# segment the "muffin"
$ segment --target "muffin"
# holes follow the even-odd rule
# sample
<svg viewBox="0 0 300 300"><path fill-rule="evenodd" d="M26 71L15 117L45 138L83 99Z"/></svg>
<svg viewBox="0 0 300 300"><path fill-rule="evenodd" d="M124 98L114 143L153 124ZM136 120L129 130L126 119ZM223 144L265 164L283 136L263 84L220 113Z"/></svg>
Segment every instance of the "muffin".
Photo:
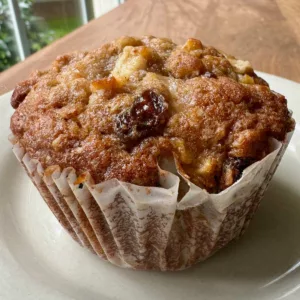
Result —
<svg viewBox="0 0 300 300"><path fill-rule="evenodd" d="M242 61L213 48L205 46L198 40L189 38L183 45L178 45L168 39L146 36L141 38L123 37L91 51L76 52L59 56L48 70L34 72L29 79L17 84L11 98L11 104L15 109L11 122L13 150L47 204L62 225L78 243L115 265L137 269L178 270L186 268L207 258L245 231L282 156L293 131L294 126L285 97L271 90L266 82L256 74L248 61Z"/></svg>

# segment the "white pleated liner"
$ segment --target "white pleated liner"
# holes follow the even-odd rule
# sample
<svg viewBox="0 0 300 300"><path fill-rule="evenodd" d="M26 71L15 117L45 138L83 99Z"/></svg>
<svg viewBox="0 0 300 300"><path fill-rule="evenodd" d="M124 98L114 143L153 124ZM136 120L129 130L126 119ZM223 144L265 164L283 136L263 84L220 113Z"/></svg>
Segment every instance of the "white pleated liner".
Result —
<svg viewBox="0 0 300 300"><path fill-rule="evenodd" d="M208 257L244 232L253 216L292 136L292 132L287 135L284 144L272 139L273 151L262 160L253 164L244 170L242 177L230 187L218 194L210 194L182 177L189 186L189 190L179 202L178 193L180 179L179 175L160 169L160 187L143 187L119 181L115 179L96 184L88 173L79 180L74 169L70 167L62 170L58 166L54 166L44 171L40 163L26 154L15 138L10 138L13 145L13 151L25 169L47 204L61 224L79 244L105 259L118 266L137 269L177 270L184 269Z"/></svg>

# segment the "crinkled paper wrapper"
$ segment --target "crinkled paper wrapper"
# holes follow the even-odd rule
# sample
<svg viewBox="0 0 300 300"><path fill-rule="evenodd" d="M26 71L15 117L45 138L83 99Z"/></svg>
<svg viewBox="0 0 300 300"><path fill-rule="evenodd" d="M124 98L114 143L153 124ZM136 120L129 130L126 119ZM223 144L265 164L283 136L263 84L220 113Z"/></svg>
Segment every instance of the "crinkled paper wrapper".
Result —
<svg viewBox="0 0 300 300"><path fill-rule="evenodd" d="M100 257L118 266L137 269L176 270L184 269L198 262L206 259L229 242L243 234L253 216L270 181L283 155L292 134L290 132L283 143L274 140L270 141L273 151L262 160L253 164L244 170L242 177L235 184L218 194L210 194L198 187L176 172L167 171L160 168L160 183L162 187L143 187L113 179L95 185L93 179L87 174L82 184L78 184L79 180L74 169L70 167L62 170L58 167L53 167L51 172L44 171L40 163L26 154L15 138L10 138L13 145L13 151L25 169L47 204L61 224L79 244L93 252ZM178 192L183 182L188 188L186 194L179 201Z"/></svg>

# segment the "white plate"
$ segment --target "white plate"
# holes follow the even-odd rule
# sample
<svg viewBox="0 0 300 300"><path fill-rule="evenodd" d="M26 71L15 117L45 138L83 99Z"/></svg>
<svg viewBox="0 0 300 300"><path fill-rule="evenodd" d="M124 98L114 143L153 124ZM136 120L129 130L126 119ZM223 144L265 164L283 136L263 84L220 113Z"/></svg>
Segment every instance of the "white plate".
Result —
<svg viewBox="0 0 300 300"><path fill-rule="evenodd" d="M0 273L0 299L7 300L51 299L58 300L76 299L80 300L131 299L149 300L156 299L174 300L189 299L300 299L300 127L299 124L290 145L260 208L247 233L238 241L232 243L208 260L185 271L170 273L135 271L117 268L101 260L75 243L64 231L49 210L11 152L11 147L7 140L10 117L13 111L9 103L10 93L0 97ZM285 95L296 119L300 122L300 84L267 74L261 74L270 84L273 89Z"/></svg>

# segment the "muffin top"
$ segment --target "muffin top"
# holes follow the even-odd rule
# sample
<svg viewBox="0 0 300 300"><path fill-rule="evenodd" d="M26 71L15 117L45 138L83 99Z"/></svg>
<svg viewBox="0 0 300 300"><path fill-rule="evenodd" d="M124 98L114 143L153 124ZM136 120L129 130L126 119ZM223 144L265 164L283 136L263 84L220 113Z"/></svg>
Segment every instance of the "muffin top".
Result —
<svg viewBox="0 0 300 300"><path fill-rule="evenodd" d="M21 145L30 156L39 160L45 169L57 164L62 168L71 166L76 169L78 175L88 171L96 183L114 178L142 186L158 186L158 165L161 159L173 157L184 175L192 182L212 193L218 193L231 185L239 178L246 167L264 157L270 152L268 139L273 138L281 141L294 126L288 110L285 97L271 90L266 82L256 75L248 61L243 61L210 47L205 46L198 40L190 38L182 45L178 45L168 39L146 36L141 38L123 37L102 46L92 51L76 52L60 56L54 61L50 69L33 73L30 78L17 85L11 99L12 106L16 109L11 119L11 129Z"/></svg>

